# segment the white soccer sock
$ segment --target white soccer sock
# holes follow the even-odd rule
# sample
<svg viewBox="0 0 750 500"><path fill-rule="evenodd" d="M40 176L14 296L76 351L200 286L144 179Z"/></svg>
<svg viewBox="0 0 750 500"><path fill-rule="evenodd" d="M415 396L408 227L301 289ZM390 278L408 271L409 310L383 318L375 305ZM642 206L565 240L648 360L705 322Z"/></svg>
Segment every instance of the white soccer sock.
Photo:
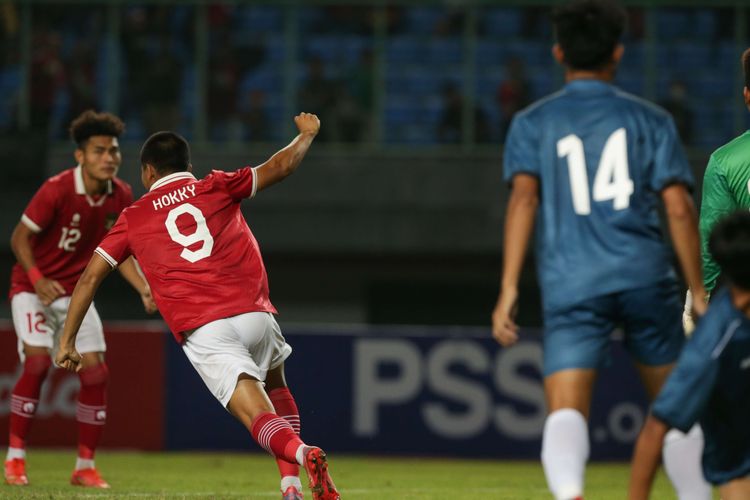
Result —
<svg viewBox="0 0 750 500"><path fill-rule="evenodd" d="M557 500L569 500L583 495L583 491L585 467L589 454L589 441L587 423L584 417L579 411L569 408L553 411L547 418L544 428L541 459L549 488Z"/></svg>
<svg viewBox="0 0 750 500"><path fill-rule="evenodd" d="M26 453L25 449L21 448L17 448L9 447L6 457L6 461L17 459L26 459Z"/></svg>
<svg viewBox="0 0 750 500"><path fill-rule="evenodd" d="M288 487L292 486L296 487L299 491L302 491L302 484L300 478L297 476L285 476L281 479L280 488L283 493Z"/></svg>
<svg viewBox="0 0 750 500"><path fill-rule="evenodd" d="M687 434L675 429L671 429L664 438L663 457L664 468L673 485L679 500L709 500L713 497L711 485L704 479L701 463L704 442L702 430L696 423Z"/></svg>
<svg viewBox="0 0 750 500"><path fill-rule="evenodd" d="M77 457L75 468L76 471L86 469L93 468L95 467L95 463L93 459L86 459L79 457Z"/></svg>
<svg viewBox="0 0 750 500"><path fill-rule="evenodd" d="M303 444L298 447L298 448L296 452L295 457L297 461L300 466L304 466L304 451L306 447L307 446Z"/></svg>

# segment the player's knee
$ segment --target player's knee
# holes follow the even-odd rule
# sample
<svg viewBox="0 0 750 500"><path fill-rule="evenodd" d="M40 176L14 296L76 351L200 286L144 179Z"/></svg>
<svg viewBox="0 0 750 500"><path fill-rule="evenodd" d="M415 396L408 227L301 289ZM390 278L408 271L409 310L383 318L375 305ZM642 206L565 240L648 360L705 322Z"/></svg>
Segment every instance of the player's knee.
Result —
<svg viewBox="0 0 750 500"><path fill-rule="evenodd" d="M78 372L81 384L87 386L106 385L109 377L109 371L107 365L104 363L100 363L84 368Z"/></svg>
<svg viewBox="0 0 750 500"><path fill-rule="evenodd" d="M47 354L42 355L38 355L26 356L24 364L24 373L37 377L45 377L51 365L51 357Z"/></svg>

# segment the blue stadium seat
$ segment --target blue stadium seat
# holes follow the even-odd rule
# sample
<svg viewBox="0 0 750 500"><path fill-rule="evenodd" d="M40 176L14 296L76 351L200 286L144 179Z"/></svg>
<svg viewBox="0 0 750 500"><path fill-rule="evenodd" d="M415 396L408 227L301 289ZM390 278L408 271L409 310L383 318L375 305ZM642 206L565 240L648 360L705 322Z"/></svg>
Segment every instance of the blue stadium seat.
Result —
<svg viewBox="0 0 750 500"><path fill-rule="evenodd" d="M243 92L252 89L262 90L268 94L280 93L283 88L283 82L281 76L280 69L274 65L268 64L249 72L242 76L239 86L239 90Z"/></svg>
<svg viewBox="0 0 750 500"><path fill-rule="evenodd" d="M502 64L506 59L508 55L508 51L507 42L484 39L480 39L478 42L476 52L476 60L479 67L483 67L490 65Z"/></svg>
<svg viewBox="0 0 750 500"><path fill-rule="evenodd" d="M734 71L739 67L742 50L737 47L735 43L731 42L724 42L717 44L715 54L717 62L717 67L725 71Z"/></svg>
<svg viewBox="0 0 750 500"><path fill-rule="evenodd" d="M639 41L634 41L626 44L624 55L621 62L621 67L631 69L642 69L644 66L645 56L644 43Z"/></svg>
<svg viewBox="0 0 750 500"><path fill-rule="evenodd" d="M656 21L656 35L659 39L666 40L670 40L689 37L690 25L689 12L685 9L657 9L655 13Z"/></svg>
<svg viewBox="0 0 750 500"><path fill-rule="evenodd" d="M429 55L429 59L431 62L440 64L445 63L460 63L464 58L464 53L463 40L458 37L453 37L449 38L443 38L431 40L428 51Z"/></svg>
<svg viewBox="0 0 750 500"><path fill-rule="evenodd" d="M520 8L490 8L481 13L484 31L489 36L506 38L510 38L519 36L521 31L523 16L522 12Z"/></svg>
<svg viewBox="0 0 750 500"><path fill-rule="evenodd" d="M426 56L426 50L424 41L410 36L396 36L386 40L386 58L389 63L394 62L422 62Z"/></svg>
<svg viewBox="0 0 750 500"><path fill-rule="evenodd" d="M627 71L623 70L618 72L615 82L615 85L625 91L639 96L643 96L645 92L645 73L638 71Z"/></svg>
<svg viewBox="0 0 750 500"><path fill-rule="evenodd" d="M434 33L436 25L445 15L445 10L441 8L425 7L415 7L406 9L407 27L408 32L422 35Z"/></svg>
<svg viewBox="0 0 750 500"><path fill-rule="evenodd" d="M551 52L551 46L545 42L533 41L512 41L507 43L507 47L508 55L517 57L523 60L527 66L537 65L541 66L553 63Z"/></svg>
<svg viewBox="0 0 750 500"><path fill-rule="evenodd" d="M233 17L234 22L237 29L246 32L274 32L283 30L283 12L280 8L267 6L243 6L237 8Z"/></svg>
<svg viewBox="0 0 750 500"><path fill-rule="evenodd" d="M710 40L714 38L717 32L717 22L718 20L715 11L708 9L699 9L694 12L691 32L695 38L705 40Z"/></svg>

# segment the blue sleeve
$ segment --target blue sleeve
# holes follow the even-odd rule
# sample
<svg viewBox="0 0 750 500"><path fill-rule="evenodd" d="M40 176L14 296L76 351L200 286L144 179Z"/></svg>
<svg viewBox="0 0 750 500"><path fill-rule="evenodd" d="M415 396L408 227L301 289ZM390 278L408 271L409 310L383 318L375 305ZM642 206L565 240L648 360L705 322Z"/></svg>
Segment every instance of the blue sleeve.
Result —
<svg viewBox="0 0 750 500"><path fill-rule="evenodd" d="M723 331L722 324L710 311L701 321L683 350L675 367L653 404L652 413L658 418L670 426L686 432L699 420L709 400L717 379L719 370L719 358L713 356L717 341Z"/></svg>
<svg viewBox="0 0 750 500"><path fill-rule="evenodd" d="M528 116L524 114L517 114L512 120L506 140L503 158L504 166L504 175L505 181L510 183L515 175L519 173L527 173L538 177L540 175L538 136L537 132L530 122Z"/></svg>
<svg viewBox="0 0 750 500"><path fill-rule="evenodd" d="M672 184L679 183L686 185L692 190L694 186L693 174L680 141L672 116L666 116L656 127L655 140L654 163L650 185L651 189L658 192Z"/></svg>

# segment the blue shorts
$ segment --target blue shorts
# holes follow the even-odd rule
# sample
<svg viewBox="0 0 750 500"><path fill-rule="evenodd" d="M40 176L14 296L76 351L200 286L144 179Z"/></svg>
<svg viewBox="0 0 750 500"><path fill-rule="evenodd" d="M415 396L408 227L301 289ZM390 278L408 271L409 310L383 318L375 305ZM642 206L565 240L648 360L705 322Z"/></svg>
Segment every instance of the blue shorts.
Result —
<svg viewBox="0 0 750 500"><path fill-rule="evenodd" d="M613 330L618 326L622 326L625 334L624 345L632 357L639 363L650 366L669 364L676 361L685 341L681 318L683 309L677 283L671 280L646 287L595 297L567 308L545 314L544 343L544 372L545 376L564 369L599 369L609 361L610 339Z"/></svg>

